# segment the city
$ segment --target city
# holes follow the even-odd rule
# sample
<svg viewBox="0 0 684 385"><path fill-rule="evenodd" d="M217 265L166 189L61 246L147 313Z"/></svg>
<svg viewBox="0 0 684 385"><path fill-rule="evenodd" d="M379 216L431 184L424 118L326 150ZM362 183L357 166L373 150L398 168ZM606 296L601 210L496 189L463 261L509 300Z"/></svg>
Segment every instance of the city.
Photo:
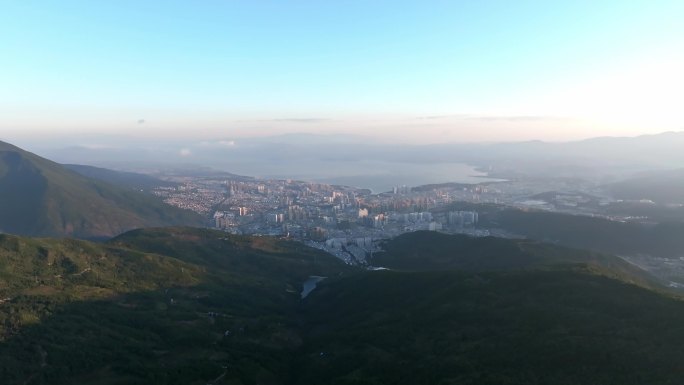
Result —
<svg viewBox="0 0 684 385"><path fill-rule="evenodd" d="M257 179L245 177L166 175L164 179L177 183L176 187L157 187L152 192L170 205L194 211L207 217L208 226L236 234L272 236L294 239L334 255L349 264L369 265L367 258L380 249L381 241L409 232L424 230L466 234L473 236L494 236L514 238L515 234L490 226L479 226L478 205L486 204L528 210L532 209L601 217L616 221L630 221L642 219L623 215L610 214L608 208L619 202L593 183L573 180L523 180L467 184L449 183L414 187L396 186L390 191L374 194L368 189L293 180ZM469 208L459 206L474 204Z"/></svg>

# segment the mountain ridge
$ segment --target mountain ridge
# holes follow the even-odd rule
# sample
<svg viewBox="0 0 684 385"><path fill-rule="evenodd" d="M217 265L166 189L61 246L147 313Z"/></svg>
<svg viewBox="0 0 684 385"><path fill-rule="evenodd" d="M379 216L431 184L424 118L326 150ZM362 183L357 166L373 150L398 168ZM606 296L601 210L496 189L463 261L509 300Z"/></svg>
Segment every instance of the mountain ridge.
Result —
<svg viewBox="0 0 684 385"><path fill-rule="evenodd" d="M7 143L0 142L0 196L4 197L0 203L0 231L21 235L90 238L107 238L134 228L164 225L183 224L201 226L205 221L197 214L166 205L155 197L115 186L102 181L88 178L65 168L61 165Z"/></svg>

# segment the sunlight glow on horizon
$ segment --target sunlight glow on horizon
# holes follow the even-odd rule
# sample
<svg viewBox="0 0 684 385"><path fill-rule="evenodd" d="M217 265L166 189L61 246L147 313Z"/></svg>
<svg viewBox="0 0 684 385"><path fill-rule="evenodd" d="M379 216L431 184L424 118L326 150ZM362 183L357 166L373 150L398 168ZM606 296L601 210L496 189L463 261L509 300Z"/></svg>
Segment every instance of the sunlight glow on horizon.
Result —
<svg viewBox="0 0 684 385"><path fill-rule="evenodd" d="M645 3L579 1L572 4L552 4L540 1L474 3L466 2L350 2L345 5L291 2L210 2L199 5L150 1L142 5L131 0L108 4L69 0L68 7L49 3L39 8L27 3L9 3L0 18L0 69L0 135L10 137L118 134L143 137L164 136L226 139L291 133L350 134L414 143L531 140L571 140L599 136L630 136L684 129L680 103L684 82L684 3L664 0Z"/></svg>

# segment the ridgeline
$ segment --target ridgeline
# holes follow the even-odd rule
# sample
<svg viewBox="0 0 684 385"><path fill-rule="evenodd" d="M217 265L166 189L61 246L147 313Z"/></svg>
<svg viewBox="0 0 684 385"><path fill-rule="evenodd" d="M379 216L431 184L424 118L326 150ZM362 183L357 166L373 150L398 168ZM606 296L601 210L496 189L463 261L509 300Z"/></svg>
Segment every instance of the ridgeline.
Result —
<svg viewBox="0 0 684 385"><path fill-rule="evenodd" d="M202 226L206 220L195 213L170 206L155 197L129 188L116 186L97 179L88 178L53 162L6 143L0 141L0 232L29 236L72 237L87 239L104 239L136 228L156 226L183 225Z"/></svg>

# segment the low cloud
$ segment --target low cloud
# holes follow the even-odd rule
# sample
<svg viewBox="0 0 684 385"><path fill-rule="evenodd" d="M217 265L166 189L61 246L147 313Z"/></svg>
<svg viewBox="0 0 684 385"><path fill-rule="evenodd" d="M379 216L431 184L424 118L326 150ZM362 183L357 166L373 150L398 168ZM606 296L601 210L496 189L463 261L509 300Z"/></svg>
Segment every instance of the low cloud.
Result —
<svg viewBox="0 0 684 385"><path fill-rule="evenodd" d="M252 120L243 120L237 121L241 123L250 122L268 122L291 123L313 123L328 122L332 119L320 118L278 118L274 119Z"/></svg>
<svg viewBox="0 0 684 385"><path fill-rule="evenodd" d="M331 119L315 118L287 118L283 119L275 119L272 121L281 122L285 122L304 123L313 123L329 121Z"/></svg>
<svg viewBox="0 0 684 385"><path fill-rule="evenodd" d="M421 116L414 118L417 120L439 120L448 119L461 118L461 119L469 117L470 115L459 114L455 114L453 115L441 115L425 116Z"/></svg>
<svg viewBox="0 0 684 385"><path fill-rule="evenodd" d="M233 140L220 140L216 141L203 141L199 143L200 146L209 147L234 147L237 143Z"/></svg>
<svg viewBox="0 0 684 385"><path fill-rule="evenodd" d="M564 120L563 118L546 116L474 116L467 119L472 120L482 121L489 122L487 121L498 122L530 122L551 121Z"/></svg>
<svg viewBox="0 0 684 385"><path fill-rule="evenodd" d="M118 147L111 145L92 143L88 143L84 144L80 144L74 147L91 150L99 150L114 149L118 148Z"/></svg>
<svg viewBox="0 0 684 385"><path fill-rule="evenodd" d="M187 157L192 155L192 151L191 150L187 148L184 148L179 151L179 155L182 157Z"/></svg>
<svg viewBox="0 0 684 385"><path fill-rule="evenodd" d="M424 116L416 117L415 120L442 120L465 121L497 122L528 122L551 121L566 120L566 118L549 116L527 116L523 115L517 116L516 115L510 116L484 115L458 114L452 115L444 115Z"/></svg>

